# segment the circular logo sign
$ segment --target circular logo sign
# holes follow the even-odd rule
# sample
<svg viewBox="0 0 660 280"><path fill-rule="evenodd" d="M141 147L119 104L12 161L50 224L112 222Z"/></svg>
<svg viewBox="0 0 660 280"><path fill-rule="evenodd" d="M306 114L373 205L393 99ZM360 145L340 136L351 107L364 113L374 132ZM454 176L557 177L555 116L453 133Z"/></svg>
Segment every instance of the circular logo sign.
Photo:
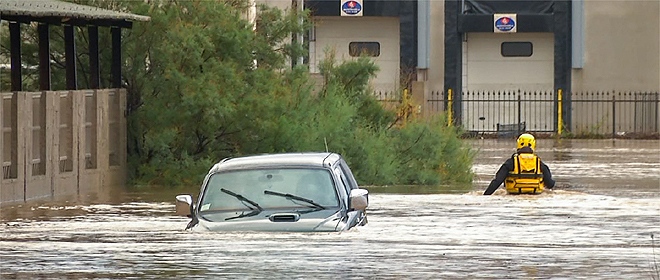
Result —
<svg viewBox="0 0 660 280"><path fill-rule="evenodd" d="M355 15L359 13L362 9L361 4L356 1L351 0L343 3L342 7L341 7L343 12L349 15Z"/></svg>
<svg viewBox="0 0 660 280"><path fill-rule="evenodd" d="M510 17L499 17L495 22L495 28L500 31L505 32L511 31L515 26L516 24L515 20Z"/></svg>

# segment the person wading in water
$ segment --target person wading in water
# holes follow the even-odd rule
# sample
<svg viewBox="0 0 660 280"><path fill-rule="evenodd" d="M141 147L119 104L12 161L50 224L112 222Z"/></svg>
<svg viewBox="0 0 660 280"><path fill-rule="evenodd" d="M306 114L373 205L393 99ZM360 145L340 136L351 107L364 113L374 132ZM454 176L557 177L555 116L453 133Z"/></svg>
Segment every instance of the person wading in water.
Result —
<svg viewBox="0 0 660 280"><path fill-rule="evenodd" d="M498 189L502 183L505 183L506 191L510 194L539 194L543 192L545 188L552 189L555 185L551 172L547 165L534 153L536 146L536 142L534 136L525 132L519 136L517 140L517 152L503 163L497 172L495 177L490 183L483 195L490 195Z"/></svg>

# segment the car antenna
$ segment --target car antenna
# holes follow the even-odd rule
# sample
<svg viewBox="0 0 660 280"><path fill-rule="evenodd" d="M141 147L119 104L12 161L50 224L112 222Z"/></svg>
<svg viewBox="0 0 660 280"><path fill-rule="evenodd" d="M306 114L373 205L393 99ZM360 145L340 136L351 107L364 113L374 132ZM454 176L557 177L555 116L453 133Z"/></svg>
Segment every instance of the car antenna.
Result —
<svg viewBox="0 0 660 280"><path fill-rule="evenodd" d="M324 140L326 152L328 152L327 138L325 137L324 136Z"/></svg>

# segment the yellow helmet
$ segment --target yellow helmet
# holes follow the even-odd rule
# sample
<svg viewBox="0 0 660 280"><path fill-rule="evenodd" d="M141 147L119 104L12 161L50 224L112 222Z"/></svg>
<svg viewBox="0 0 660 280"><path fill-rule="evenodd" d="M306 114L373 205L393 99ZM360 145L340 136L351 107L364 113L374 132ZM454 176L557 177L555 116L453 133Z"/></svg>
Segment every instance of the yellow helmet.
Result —
<svg viewBox="0 0 660 280"><path fill-rule="evenodd" d="M536 146L536 142L534 136L530 134L526 133L524 133L519 136L517 140L517 149L520 149L526 146L528 146L532 148L532 150L535 150Z"/></svg>

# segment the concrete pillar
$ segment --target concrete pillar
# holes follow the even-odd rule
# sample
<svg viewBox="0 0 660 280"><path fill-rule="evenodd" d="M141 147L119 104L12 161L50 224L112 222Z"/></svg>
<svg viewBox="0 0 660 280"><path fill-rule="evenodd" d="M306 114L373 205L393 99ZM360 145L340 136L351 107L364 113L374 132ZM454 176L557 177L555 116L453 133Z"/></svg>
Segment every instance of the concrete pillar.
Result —
<svg viewBox="0 0 660 280"><path fill-rule="evenodd" d="M26 165L25 166L25 184L24 188L26 201L37 200L52 199L51 172L51 166L48 161L49 155L52 151L52 142L47 135L47 125L46 120L52 108L48 108L48 102L44 92L26 92L24 115L26 121L24 142L26 147L25 154Z"/></svg>
<svg viewBox="0 0 660 280"><path fill-rule="evenodd" d="M78 164L79 172L78 189L79 199L86 200L95 193L99 185L99 168L100 164L99 151L99 123L99 100L98 96L94 90L83 90L75 92L81 108L80 115L81 126L78 126L80 135L78 139L79 157L78 155L79 165ZM95 197L91 197L93 200Z"/></svg>
<svg viewBox="0 0 660 280"><path fill-rule="evenodd" d="M78 177L79 171L77 167L79 166L78 153L78 143L80 119L78 111L80 110L79 105L75 99L75 92L69 91L52 92L55 96L56 120L54 120L57 130L53 133L54 143L53 151L54 155L53 160L55 168L53 179L53 195L55 199L77 199L78 191Z"/></svg>
<svg viewBox="0 0 660 280"><path fill-rule="evenodd" d="M2 167L3 173L2 171L2 176L0 178L0 188L2 188L2 181L4 177L5 161L5 153L4 138L6 137L4 120L5 121L4 111L5 103L5 93L0 92L0 167Z"/></svg>
<svg viewBox="0 0 660 280"><path fill-rule="evenodd" d="M22 92L15 92L13 93L5 94L3 102L3 135L9 134L9 138L2 141L9 141L9 146L11 150L9 153L9 159L4 159L11 161L14 166L10 167L14 169L12 178L2 179L0 185L0 205L21 202L25 201L24 183L25 177L25 141L17 139L25 139L25 128L27 123L27 111L25 106L26 100L26 93ZM4 134L6 128L5 124L9 124L9 129L10 127L12 132ZM8 115L11 120L4 120ZM8 108L11 112L5 112Z"/></svg>
<svg viewBox="0 0 660 280"><path fill-rule="evenodd" d="M97 161L98 159L97 169L101 172L108 170L109 164L109 93L115 89L105 89L103 90L96 90L95 93L97 96L97 125L96 129L97 137Z"/></svg>
<svg viewBox="0 0 660 280"><path fill-rule="evenodd" d="M426 83L423 81L413 81L411 87L411 93L413 109L413 114L417 116L424 117L424 118L428 117L428 111L426 108L425 87Z"/></svg>

